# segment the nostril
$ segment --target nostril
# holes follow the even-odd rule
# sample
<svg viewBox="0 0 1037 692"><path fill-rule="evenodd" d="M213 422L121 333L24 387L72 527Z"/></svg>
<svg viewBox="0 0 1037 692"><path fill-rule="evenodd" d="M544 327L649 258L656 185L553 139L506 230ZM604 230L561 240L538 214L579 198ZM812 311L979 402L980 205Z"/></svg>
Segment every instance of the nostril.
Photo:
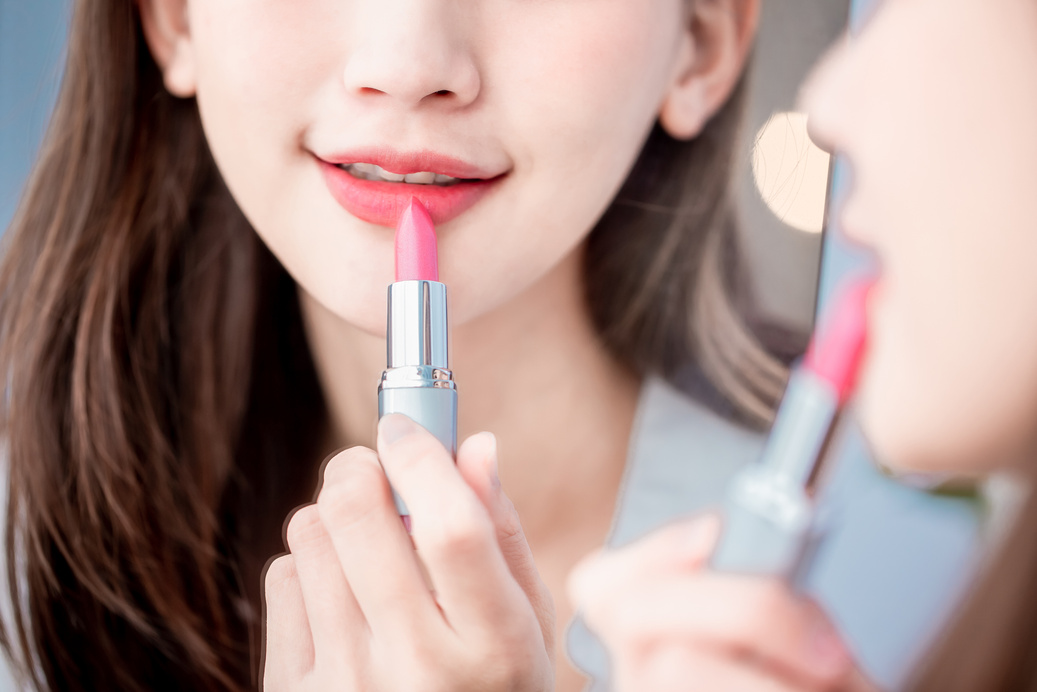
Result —
<svg viewBox="0 0 1037 692"><path fill-rule="evenodd" d="M452 94L453 93L449 90L441 90L434 92L435 97L436 96L448 96Z"/></svg>

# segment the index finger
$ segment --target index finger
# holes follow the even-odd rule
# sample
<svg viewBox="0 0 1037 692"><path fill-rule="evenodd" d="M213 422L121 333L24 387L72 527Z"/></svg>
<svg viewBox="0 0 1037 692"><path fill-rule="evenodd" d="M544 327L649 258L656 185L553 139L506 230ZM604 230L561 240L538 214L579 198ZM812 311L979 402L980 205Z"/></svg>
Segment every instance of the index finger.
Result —
<svg viewBox="0 0 1037 692"><path fill-rule="evenodd" d="M668 642L723 652L731 660L761 664L782 676L807 685L828 688L845 683L853 670L853 662L835 628L816 604L793 593L780 581L766 578L718 574L704 571L691 575L673 575L642 580L630 586L622 598L587 619L588 625L602 636L606 643L622 650L652 647Z"/></svg>
<svg viewBox="0 0 1037 692"><path fill-rule="evenodd" d="M382 418L379 424L378 443L379 457L390 481L410 509L414 544L427 568L439 602L449 622L455 627L475 627L482 632L488 622L499 623L511 617L517 603L526 602L522 591L512 576L497 544L495 528L484 506L462 477L449 453L436 438L405 416L394 414Z"/></svg>
<svg viewBox="0 0 1037 692"><path fill-rule="evenodd" d="M592 612L621 598L630 585L648 576L656 576L674 571L685 572L698 569L704 565L719 535L720 523L715 515L708 514L670 524L653 532L622 548L597 551L582 559L571 572L567 584L569 597L579 611Z"/></svg>

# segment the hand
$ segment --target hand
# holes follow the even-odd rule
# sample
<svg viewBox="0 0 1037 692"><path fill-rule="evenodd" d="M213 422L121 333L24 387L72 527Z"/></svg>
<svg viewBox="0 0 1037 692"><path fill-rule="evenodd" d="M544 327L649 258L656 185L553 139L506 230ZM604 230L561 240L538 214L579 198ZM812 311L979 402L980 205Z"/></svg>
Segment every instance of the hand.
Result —
<svg viewBox="0 0 1037 692"><path fill-rule="evenodd" d="M390 415L379 423L377 452L359 447L339 453L327 465L317 502L297 510L286 529L290 553L271 562L265 578L266 617L264 687L267 692L344 690L384 691L549 690L553 688L554 604L536 569L514 507L499 487L495 438L486 432L470 438L459 448L456 465L439 441L403 415ZM408 536L394 506L386 474L411 511L412 535Z"/></svg>
<svg viewBox="0 0 1037 692"><path fill-rule="evenodd" d="M780 580L715 573L703 569L719 534L719 521L709 516L669 526L624 549L590 555L573 570L568 586L571 600L610 651L616 690L778 692L809 691L828 692L861 692L874 689L860 676L833 626L815 604L789 590Z"/></svg>

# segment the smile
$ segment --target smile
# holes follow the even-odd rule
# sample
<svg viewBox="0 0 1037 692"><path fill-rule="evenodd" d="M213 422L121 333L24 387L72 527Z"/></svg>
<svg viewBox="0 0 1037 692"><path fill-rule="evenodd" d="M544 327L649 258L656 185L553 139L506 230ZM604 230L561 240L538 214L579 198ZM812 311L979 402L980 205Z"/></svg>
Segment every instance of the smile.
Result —
<svg viewBox="0 0 1037 692"><path fill-rule="evenodd" d="M488 168L431 152L403 153L386 149L367 149L315 158L331 196L351 215L363 221L394 229L402 211L416 198L424 205L437 225L448 222L462 214L498 187L508 176L508 169Z"/></svg>
<svg viewBox="0 0 1037 692"><path fill-rule="evenodd" d="M423 185L451 186L463 182L463 179L453 177L429 171L425 171L407 174L400 174L389 172L377 165L369 163L353 163L351 164L337 164L338 167L360 180L377 181Z"/></svg>

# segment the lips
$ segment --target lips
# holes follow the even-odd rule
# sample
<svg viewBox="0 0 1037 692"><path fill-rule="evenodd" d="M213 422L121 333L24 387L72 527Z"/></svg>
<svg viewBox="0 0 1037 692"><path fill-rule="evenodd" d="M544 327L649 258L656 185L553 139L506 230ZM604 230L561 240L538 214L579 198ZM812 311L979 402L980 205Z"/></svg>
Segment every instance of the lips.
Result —
<svg viewBox="0 0 1037 692"><path fill-rule="evenodd" d="M400 216L415 197L425 206L436 224L447 223L472 207L502 181L506 173L481 168L461 160L428 152L407 154L386 150L357 150L316 158L327 186L338 203L354 216L369 223L394 228Z"/></svg>

